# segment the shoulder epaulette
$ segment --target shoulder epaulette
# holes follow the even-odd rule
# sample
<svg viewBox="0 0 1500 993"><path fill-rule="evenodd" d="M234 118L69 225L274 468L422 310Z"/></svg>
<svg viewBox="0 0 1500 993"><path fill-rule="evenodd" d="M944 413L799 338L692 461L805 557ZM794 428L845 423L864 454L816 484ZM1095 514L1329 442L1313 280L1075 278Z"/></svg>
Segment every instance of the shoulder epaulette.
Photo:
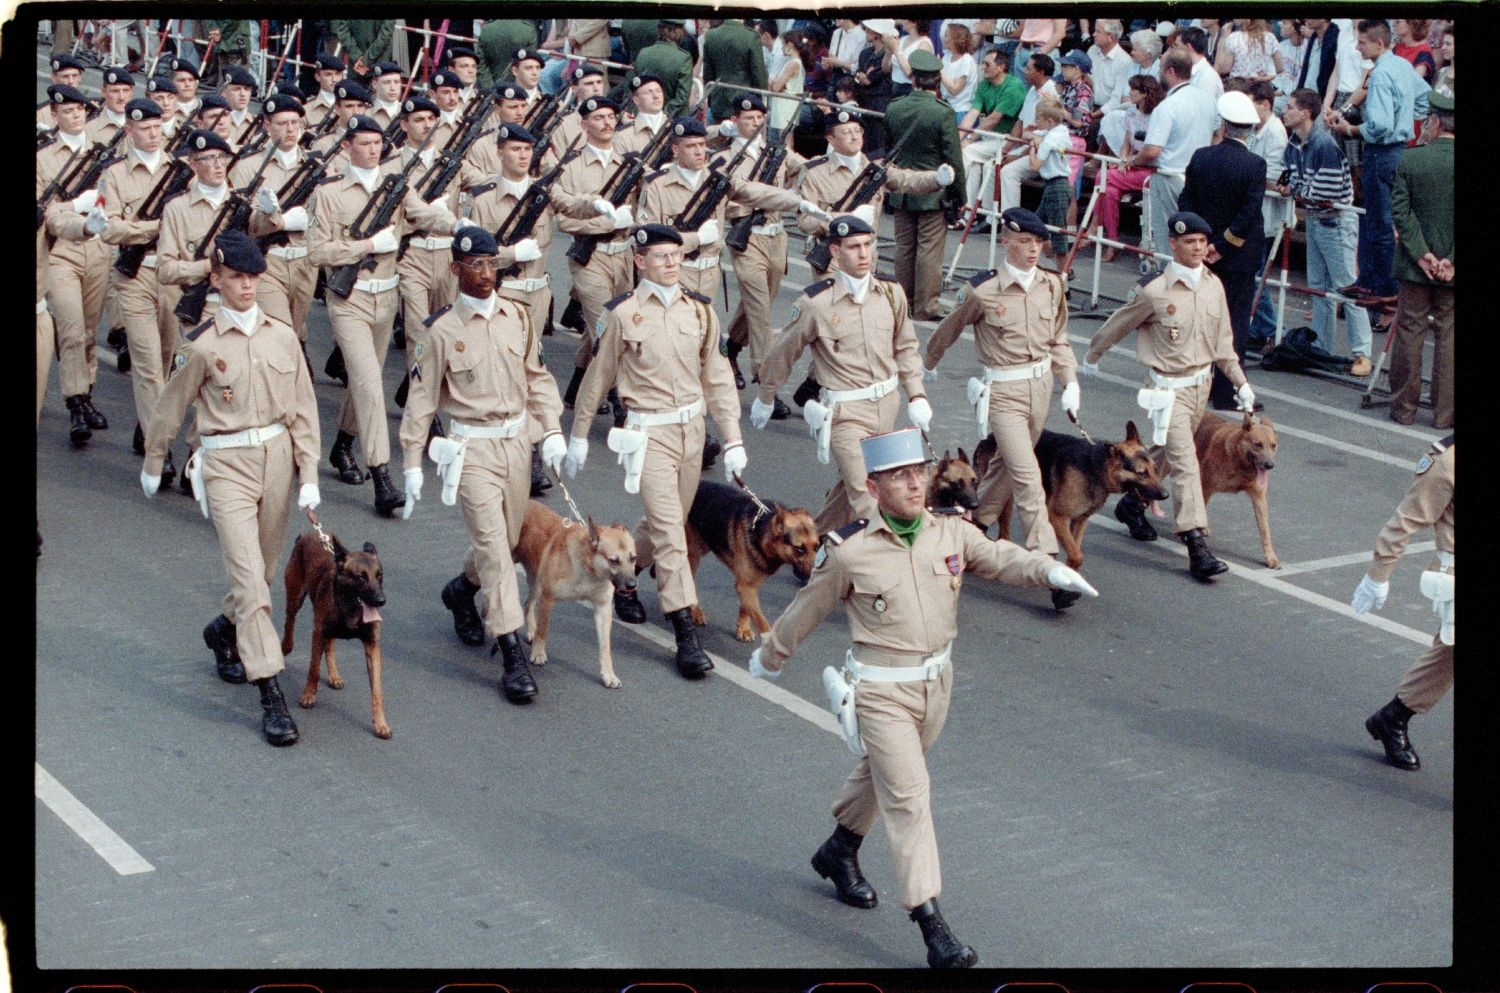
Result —
<svg viewBox="0 0 1500 993"><path fill-rule="evenodd" d="M1142 276L1138 281L1137 286L1144 286L1150 283L1164 274L1164 270Z"/></svg>
<svg viewBox="0 0 1500 993"><path fill-rule="evenodd" d="M712 298L684 287L683 290L684 295L690 299L707 304L713 304Z"/></svg>
<svg viewBox="0 0 1500 993"><path fill-rule="evenodd" d="M957 516L963 514L965 508L954 506L945 506L943 507L932 507L928 508L929 513L940 516Z"/></svg>
<svg viewBox="0 0 1500 993"><path fill-rule="evenodd" d="M807 286L804 291L804 295L808 297L813 297L828 289L834 284L835 280L830 277L814 283Z"/></svg>
<svg viewBox="0 0 1500 993"><path fill-rule="evenodd" d="M886 276L872 270L871 275L877 280L887 283L894 284L898 284L898 280L893 276Z"/></svg>
<svg viewBox="0 0 1500 993"><path fill-rule="evenodd" d="M634 295L634 289L623 293L609 301L605 305L605 310L612 310Z"/></svg>
<svg viewBox="0 0 1500 993"><path fill-rule="evenodd" d="M1450 434L1444 438L1434 442L1432 446L1433 454L1439 455L1454 445L1454 434Z"/></svg>
<svg viewBox="0 0 1500 993"><path fill-rule="evenodd" d="M186 341L194 341L206 330L214 323L214 319L210 318L193 329L184 336Z"/></svg>
<svg viewBox="0 0 1500 993"><path fill-rule="evenodd" d="M848 538L862 531L869 523L868 518L861 518L827 534L826 539L831 545L839 545Z"/></svg>
<svg viewBox="0 0 1500 993"><path fill-rule="evenodd" d="M564 156L560 161L561 164L565 164L570 163L581 156L582 152L582 148L576 148Z"/></svg>
<svg viewBox="0 0 1500 993"><path fill-rule="evenodd" d="M435 311L426 319L422 322L424 327L431 327L435 321L452 309L453 304L448 304Z"/></svg>
<svg viewBox="0 0 1500 993"><path fill-rule="evenodd" d="M46 137L37 147L36 150L38 152L51 147L58 142L58 135L54 132Z"/></svg>
<svg viewBox="0 0 1500 993"><path fill-rule="evenodd" d="M336 175L327 176L321 180L317 185L320 186L339 181L345 177L341 174L334 174Z"/></svg>
<svg viewBox="0 0 1500 993"><path fill-rule="evenodd" d="M803 170L809 170L819 166L829 161L829 156L825 155L806 161L803 165Z"/></svg>
<svg viewBox="0 0 1500 993"><path fill-rule="evenodd" d="M163 209L168 204L177 199L183 196L189 192L186 188L175 192L163 199L162 204Z"/></svg>
<svg viewBox="0 0 1500 993"><path fill-rule="evenodd" d="M470 188L467 192L471 198L476 198L496 188L499 183L491 182Z"/></svg>
<svg viewBox="0 0 1500 993"><path fill-rule="evenodd" d="M980 285L997 274L998 270L992 269L977 272L966 280L969 284L976 287Z"/></svg>
<svg viewBox="0 0 1500 993"><path fill-rule="evenodd" d="M49 106L51 102L50 99L45 99L36 103L36 109L39 110L45 106Z"/></svg>
<svg viewBox="0 0 1500 993"><path fill-rule="evenodd" d="M658 178L667 173L668 169L664 168L656 171L645 176L642 181L644 183L654 182Z"/></svg>

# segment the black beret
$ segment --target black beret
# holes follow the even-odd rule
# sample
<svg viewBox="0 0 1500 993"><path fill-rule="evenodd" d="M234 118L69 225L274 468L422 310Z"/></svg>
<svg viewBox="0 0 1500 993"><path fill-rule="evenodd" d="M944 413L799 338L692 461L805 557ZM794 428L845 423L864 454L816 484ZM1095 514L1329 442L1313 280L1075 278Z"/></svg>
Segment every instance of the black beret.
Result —
<svg viewBox="0 0 1500 993"><path fill-rule="evenodd" d="M134 87L135 79L128 69L120 67L108 67L103 70L102 85L120 84Z"/></svg>
<svg viewBox="0 0 1500 993"><path fill-rule="evenodd" d="M523 100L528 99L528 95L525 90L514 84L507 84L496 85L495 92L498 98L502 100Z"/></svg>
<svg viewBox="0 0 1500 993"><path fill-rule="evenodd" d="M441 112L435 103L426 97L414 94L408 97L404 102L402 106L403 113L408 115L426 111L430 112L435 116L439 116Z"/></svg>
<svg viewBox="0 0 1500 993"><path fill-rule="evenodd" d="M128 121L139 121L149 119L160 119L163 115L162 109L152 100L140 98L129 100L123 113Z"/></svg>
<svg viewBox="0 0 1500 993"><path fill-rule="evenodd" d="M687 117L680 117L673 120L672 133L675 138L696 137L707 137L707 131L704 125L695 118Z"/></svg>
<svg viewBox="0 0 1500 993"><path fill-rule="evenodd" d="M541 64L545 64L545 55L540 51L533 49L522 48L517 50L512 61L513 64L517 64L523 61L530 60L534 60Z"/></svg>
<svg viewBox="0 0 1500 993"><path fill-rule="evenodd" d="M60 84L48 85L47 92L49 100L53 105L68 103L88 104L88 98L79 90L71 86Z"/></svg>
<svg viewBox="0 0 1500 993"><path fill-rule="evenodd" d="M498 245L493 234L482 227L474 226L466 226L452 239L451 252L455 260L465 256L485 255L490 256L498 254Z"/></svg>
<svg viewBox="0 0 1500 993"><path fill-rule="evenodd" d="M841 124L850 123L863 124L862 118L857 112L846 109L838 109L827 113L824 117L824 129L825 133Z"/></svg>
<svg viewBox="0 0 1500 993"><path fill-rule="evenodd" d="M502 143L508 141L524 141L535 145L536 139L532 133L519 123L501 124L496 130L496 141Z"/></svg>
<svg viewBox="0 0 1500 993"><path fill-rule="evenodd" d="M345 137L351 137L358 133L374 133L384 135L384 130L376 119L370 116L361 114L353 114L348 120L345 127Z"/></svg>
<svg viewBox="0 0 1500 993"><path fill-rule="evenodd" d="M445 62L450 66L456 59L464 57L476 58L475 53L472 49L461 45L457 45L448 49L445 53Z"/></svg>
<svg viewBox="0 0 1500 993"><path fill-rule="evenodd" d="M665 92L666 86L665 81L658 75L651 73L642 73L631 77L629 84L632 91L636 90L648 83L653 82L657 83Z"/></svg>
<svg viewBox="0 0 1500 993"><path fill-rule="evenodd" d="M184 57L175 57L170 60L169 66L172 72L185 72L190 74L196 79L200 76L198 67L192 60Z"/></svg>
<svg viewBox="0 0 1500 993"><path fill-rule="evenodd" d="M176 90L173 82L169 77L159 76L148 80L146 84L147 93L165 92L175 94Z"/></svg>
<svg viewBox="0 0 1500 993"><path fill-rule="evenodd" d="M354 100L368 104L373 103L373 98L370 92L364 85L352 80L343 80L336 84L334 92L337 100Z"/></svg>
<svg viewBox="0 0 1500 993"><path fill-rule="evenodd" d="M280 95L294 98L299 104L305 102L306 96L300 87L292 82L283 81L271 84L266 94L267 98Z"/></svg>
<svg viewBox="0 0 1500 993"><path fill-rule="evenodd" d="M733 108L736 114L746 111L759 111L763 113L767 110L765 103L760 95L751 93L742 93L735 97Z"/></svg>
<svg viewBox="0 0 1500 993"><path fill-rule="evenodd" d="M51 68L53 72L71 69L82 71L87 68L83 61L69 53L59 53L51 58Z"/></svg>
<svg viewBox="0 0 1500 993"><path fill-rule="evenodd" d="M1008 232L1029 233L1044 238L1050 237L1050 233L1044 223L1037 214L1024 208L1013 207L1004 211L1001 216L1001 223L1004 230Z"/></svg>
<svg viewBox="0 0 1500 993"><path fill-rule="evenodd" d="M371 78L376 78L391 74L405 75L398 64L393 61L386 60L379 62L375 65L371 74Z"/></svg>
<svg viewBox="0 0 1500 993"><path fill-rule="evenodd" d="M224 85L238 85L245 86L253 90L259 88L256 79L248 70L238 66L228 66L224 71Z"/></svg>
<svg viewBox="0 0 1500 993"><path fill-rule="evenodd" d="M292 111L301 116L305 116L305 111L302 102L296 97L288 93L278 92L265 100L262 104L262 109L265 115L269 116L276 113Z"/></svg>
<svg viewBox="0 0 1500 993"><path fill-rule="evenodd" d="M830 221L828 237L832 240L837 240L856 235L876 233L870 225L855 215L841 215Z"/></svg>
<svg viewBox="0 0 1500 993"><path fill-rule="evenodd" d="M1197 214L1189 211L1180 211L1170 216L1167 221L1169 237L1190 234L1212 235L1212 229L1206 220Z"/></svg>
<svg viewBox="0 0 1500 993"><path fill-rule="evenodd" d="M217 236L214 241L213 259L221 265L238 272L252 274L261 274L267 270L264 256L254 239L244 231L231 230Z"/></svg>
<svg viewBox="0 0 1500 993"><path fill-rule="evenodd" d="M200 98L200 105L196 113L200 114L204 111L212 109L230 110L227 100L221 95L213 93L208 94L203 94Z"/></svg>
<svg viewBox="0 0 1500 993"><path fill-rule="evenodd" d="M660 244L664 243L682 245L683 241L681 234L669 225L655 223L638 226L633 232L632 236L634 244L637 250L643 249L655 244Z"/></svg>
<svg viewBox="0 0 1500 993"><path fill-rule="evenodd" d="M462 89L464 85L461 79L450 69L436 71L428 82L429 89L440 87L449 87L457 89Z"/></svg>
<svg viewBox="0 0 1500 993"><path fill-rule="evenodd" d="M346 71L347 67L344 59L340 56L332 53L321 52L316 55L315 60L317 69L324 70L333 70Z"/></svg>
<svg viewBox="0 0 1500 993"><path fill-rule="evenodd" d="M586 116L599 110L606 109L618 112L620 108L614 100L604 96L589 97L579 105L579 112L581 116Z"/></svg>
<svg viewBox="0 0 1500 993"><path fill-rule="evenodd" d="M232 154L232 149L224 138L215 132L205 129L196 129L189 134L186 143L186 147L189 153L214 150Z"/></svg>
<svg viewBox="0 0 1500 993"><path fill-rule="evenodd" d="M603 76L604 72L600 67L590 64L586 64L573 70L570 77L574 82L593 76Z"/></svg>

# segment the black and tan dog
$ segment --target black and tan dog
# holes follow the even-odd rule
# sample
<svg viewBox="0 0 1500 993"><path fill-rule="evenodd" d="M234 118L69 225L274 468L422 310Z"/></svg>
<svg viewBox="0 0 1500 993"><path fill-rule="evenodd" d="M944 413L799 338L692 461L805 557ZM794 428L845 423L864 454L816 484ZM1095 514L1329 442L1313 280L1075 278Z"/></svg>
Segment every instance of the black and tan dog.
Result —
<svg viewBox="0 0 1500 993"><path fill-rule="evenodd" d="M1151 454L1141 440L1133 420L1127 422L1124 442L1094 442L1044 429L1035 448L1047 498L1048 517L1070 568L1079 569L1084 561L1080 543L1090 517L1099 510L1112 494L1128 493L1145 504L1168 497ZM996 448L992 434L981 441L975 452L975 469L982 474L995 454ZM1009 500L998 516L1000 538L1008 537L1012 508Z"/></svg>
<svg viewBox="0 0 1500 993"><path fill-rule="evenodd" d="M735 638L746 642L770 630L770 623L761 610L758 593L765 580L785 564L790 564L796 577L804 583L810 576L819 539L813 517L806 509L790 509L774 502L766 502L770 514L760 512L751 498L738 488L705 480L700 483L688 516L686 530L690 567L694 576L705 553L711 552L732 571L740 604ZM693 607L694 624L707 624L700 606Z"/></svg>
<svg viewBox="0 0 1500 993"><path fill-rule="evenodd" d="M345 686L335 663L335 639L358 639L363 645L370 686L374 732L378 738L389 739L392 733L384 712L381 677L381 620L378 608L384 605L383 570L374 544L366 542L360 551L348 552L335 536L331 539L334 553L330 554L316 533L308 532L298 537L284 571L286 595L286 616L281 649L285 656L293 649L295 620L305 597L313 603L312 651L307 680L299 702L304 709L316 705L321 663L326 658L328 686L336 690Z"/></svg>
<svg viewBox="0 0 1500 993"><path fill-rule="evenodd" d="M959 447L955 456L945 449L943 457L932 465L930 470L927 503L928 508L960 508L966 512L965 516L979 506L978 489L979 476L964 449Z"/></svg>

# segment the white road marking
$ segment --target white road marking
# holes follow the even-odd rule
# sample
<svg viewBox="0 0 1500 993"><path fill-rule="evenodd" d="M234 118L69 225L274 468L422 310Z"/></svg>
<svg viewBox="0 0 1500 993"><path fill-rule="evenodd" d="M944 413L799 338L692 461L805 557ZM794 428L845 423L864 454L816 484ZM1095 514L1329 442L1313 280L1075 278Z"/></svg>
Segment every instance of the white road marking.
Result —
<svg viewBox="0 0 1500 993"><path fill-rule="evenodd" d="M35 794L42 802L95 851L120 875L131 875L154 871L154 867L140 855L42 767L38 762L35 766Z"/></svg>
<svg viewBox="0 0 1500 993"><path fill-rule="evenodd" d="M1361 552L1298 563L1286 564L1278 571L1281 576L1311 572L1331 568L1336 568L1359 563L1368 563L1371 559L1371 552ZM1407 546L1405 556L1435 551L1436 546L1435 542L1415 542Z"/></svg>

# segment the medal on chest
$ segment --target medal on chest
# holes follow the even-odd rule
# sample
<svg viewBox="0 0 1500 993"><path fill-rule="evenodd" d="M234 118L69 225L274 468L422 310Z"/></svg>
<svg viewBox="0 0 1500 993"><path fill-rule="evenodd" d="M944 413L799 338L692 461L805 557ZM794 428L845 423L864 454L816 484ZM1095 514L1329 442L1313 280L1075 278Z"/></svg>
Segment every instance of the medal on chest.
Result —
<svg viewBox="0 0 1500 993"><path fill-rule="evenodd" d="M1181 335L1180 328L1175 324L1168 327L1168 336L1170 341L1174 343L1179 341ZM1166 313L1170 316L1175 316L1177 309L1174 304L1169 303L1166 308Z"/></svg>
<svg viewBox="0 0 1500 993"><path fill-rule="evenodd" d="M638 326L644 323L644 316L638 312L632 316L632 321L634 325Z"/></svg>

